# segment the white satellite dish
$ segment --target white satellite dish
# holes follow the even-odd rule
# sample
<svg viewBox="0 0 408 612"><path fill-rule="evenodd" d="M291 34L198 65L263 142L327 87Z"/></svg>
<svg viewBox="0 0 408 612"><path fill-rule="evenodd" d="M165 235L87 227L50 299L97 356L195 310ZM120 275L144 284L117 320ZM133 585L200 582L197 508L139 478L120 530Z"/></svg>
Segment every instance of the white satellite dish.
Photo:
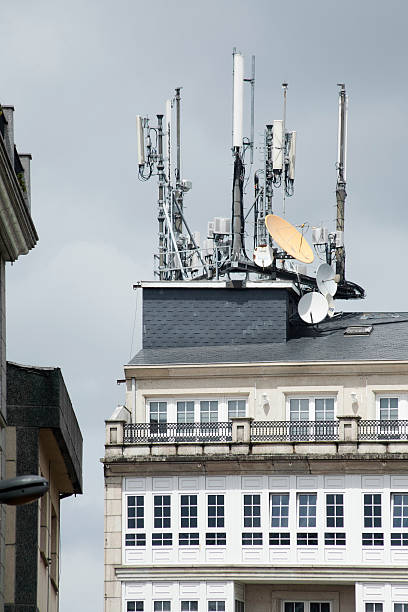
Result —
<svg viewBox="0 0 408 612"><path fill-rule="evenodd" d="M298 304L298 313L302 320L310 324L315 324L324 320L328 313L329 305L327 299L321 293L311 292L303 295Z"/></svg>
<svg viewBox="0 0 408 612"><path fill-rule="evenodd" d="M337 290L337 284L335 280L335 273L333 269L329 264L324 263L319 266L316 275L316 280L319 290L324 296L328 294L331 296L334 296Z"/></svg>
<svg viewBox="0 0 408 612"><path fill-rule="evenodd" d="M273 262L273 249L268 245L258 245L254 251L253 256L254 263L258 266L262 268L267 268L271 266Z"/></svg>
<svg viewBox="0 0 408 612"><path fill-rule="evenodd" d="M328 294L325 296L328 303L328 311L327 315L330 319L331 318L334 316L335 312L335 306L333 297L329 294Z"/></svg>

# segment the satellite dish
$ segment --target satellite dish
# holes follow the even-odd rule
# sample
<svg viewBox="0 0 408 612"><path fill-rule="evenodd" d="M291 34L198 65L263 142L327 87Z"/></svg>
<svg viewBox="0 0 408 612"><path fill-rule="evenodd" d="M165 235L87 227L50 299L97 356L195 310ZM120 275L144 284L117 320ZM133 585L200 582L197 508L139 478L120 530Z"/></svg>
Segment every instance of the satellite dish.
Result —
<svg viewBox="0 0 408 612"><path fill-rule="evenodd" d="M327 299L321 293L311 292L303 295L298 304L298 313L302 320L310 324L315 324L324 320L328 313L329 305Z"/></svg>
<svg viewBox="0 0 408 612"><path fill-rule="evenodd" d="M284 219L274 214L268 214L265 219L265 223L269 233L279 246L291 256L300 261L307 264L313 262L314 258L313 251L302 234L292 225Z"/></svg>
<svg viewBox="0 0 408 612"><path fill-rule="evenodd" d="M325 296L328 303L328 311L327 315L330 319L331 318L334 316L335 312L335 308L334 301L333 297L329 294L328 294Z"/></svg>
<svg viewBox="0 0 408 612"><path fill-rule="evenodd" d="M262 268L267 268L271 266L273 262L273 249L268 245L261 245L256 247L254 251L253 256L254 263L258 266Z"/></svg>
<svg viewBox="0 0 408 612"><path fill-rule="evenodd" d="M319 290L323 295L327 295L334 296L337 290L337 283L335 280L335 273L332 267L328 263L324 263L319 266L316 275L316 280Z"/></svg>

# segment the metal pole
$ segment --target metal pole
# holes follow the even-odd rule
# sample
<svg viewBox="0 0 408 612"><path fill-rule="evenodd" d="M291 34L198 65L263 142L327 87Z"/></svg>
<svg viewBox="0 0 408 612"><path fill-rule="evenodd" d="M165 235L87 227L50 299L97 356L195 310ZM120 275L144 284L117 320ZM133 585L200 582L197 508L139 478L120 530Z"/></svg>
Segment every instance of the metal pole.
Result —
<svg viewBox="0 0 408 612"><path fill-rule="evenodd" d="M180 133L181 129L180 114L180 105L181 103L180 88L176 88L176 93L175 97L176 105L176 149L177 153L176 158L176 197L179 209L183 212L183 193L181 189L181 140ZM180 214L174 214L174 231L177 238L182 232L182 219Z"/></svg>
<svg viewBox="0 0 408 612"><path fill-rule="evenodd" d="M251 165L253 164L254 152L254 108L255 100L254 102L255 88L255 57L256 56L252 55L252 64L251 87L251 128L250 141L251 139L250 148L250 161Z"/></svg>
<svg viewBox="0 0 408 612"><path fill-rule="evenodd" d="M339 126L337 176L336 195L337 207L336 230L341 232L344 240L344 223L346 192L345 162L346 150L346 92L344 84L337 84L340 88L339 95ZM340 282L345 282L345 250L343 242L343 246L336 247L336 272L340 277Z"/></svg>
<svg viewBox="0 0 408 612"><path fill-rule="evenodd" d="M158 125L158 159L157 163L159 187L158 188L158 201L159 211L158 215L159 231L159 253L160 279L164 281L166 277L163 268L168 266L167 255L166 251L167 249L165 233L165 226L164 222L165 218L164 212L165 184L165 180L163 156L163 129L162 127L163 115L157 115Z"/></svg>
<svg viewBox="0 0 408 612"><path fill-rule="evenodd" d="M288 83L282 83L283 91L283 116L282 139L282 182L283 204L283 214L287 213L286 212L286 109L287 95L287 91Z"/></svg>

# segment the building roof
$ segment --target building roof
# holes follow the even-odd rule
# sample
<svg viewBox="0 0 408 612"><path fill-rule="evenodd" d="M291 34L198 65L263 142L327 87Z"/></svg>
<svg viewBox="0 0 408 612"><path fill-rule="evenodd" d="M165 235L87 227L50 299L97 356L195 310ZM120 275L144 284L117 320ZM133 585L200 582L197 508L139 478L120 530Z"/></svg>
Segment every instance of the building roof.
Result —
<svg viewBox="0 0 408 612"><path fill-rule="evenodd" d="M256 363L337 361L393 361L408 360L408 312L384 312L380 313L350 312L340 314L316 326L308 326L296 318L291 324L290 338L285 342L246 344L210 345L167 348L146 348L139 351L128 364L134 366L233 363ZM347 328L363 327L361 330L355 329L356 335L345 335Z"/></svg>

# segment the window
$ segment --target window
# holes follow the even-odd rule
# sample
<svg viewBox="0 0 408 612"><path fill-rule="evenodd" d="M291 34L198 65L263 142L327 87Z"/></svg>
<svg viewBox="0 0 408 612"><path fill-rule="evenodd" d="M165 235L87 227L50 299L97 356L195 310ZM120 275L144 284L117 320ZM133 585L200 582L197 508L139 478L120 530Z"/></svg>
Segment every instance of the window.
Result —
<svg viewBox="0 0 408 612"><path fill-rule="evenodd" d="M125 545L128 546L139 546L143 547L146 546L146 534L144 533L142 534L126 534L125 539Z"/></svg>
<svg viewBox="0 0 408 612"><path fill-rule="evenodd" d="M290 421L309 421L309 399L290 399Z"/></svg>
<svg viewBox="0 0 408 612"><path fill-rule="evenodd" d="M297 534L297 545L302 546L314 545L318 545L318 535L317 533L305 532L300 532L298 533Z"/></svg>
<svg viewBox="0 0 408 612"><path fill-rule="evenodd" d="M408 528L408 494L392 494L392 524L393 528Z"/></svg>
<svg viewBox="0 0 408 612"><path fill-rule="evenodd" d="M160 401L160 402L155 401L149 403L150 409L150 423L167 423L167 402Z"/></svg>
<svg viewBox="0 0 408 612"><path fill-rule="evenodd" d="M408 612L408 603L394 603L394 612Z"/></svg>
<svg viewBox="0 0 408 612"><path fill-rule="evenodd" d="M288 527L289 505L289 494L271 494L270 498L271 516L271 527Z"/></svg>
<svg viewBox="0 0 408 612"><path fill-rule="evenodd" d="M208 612L225 612L225 601L208 601Z"/></svg>
<svg viewBox="0 0 408 612"><path fill-rule="evenodd" d="M394 397L395 398L389 397L381 397L380 400L380 420L398 420L398 398Z"/></svg>
<svg viewBox="0 0 408 612"><path fill-rule="evenodd" d="M170 495L154 495L154 528L170 528L171 524L171 520L170 515L171 512L170 507Z"/></svg>
<svg viewBox="0 0 408 612"><path fill-rule="evenodd" d="M48 549L49 539L49 525L48 521L49 503L49 492L39 499L40 505L40 550L42 554L45 559L49 557Z"/></svg>
<svg viewBox="0 0 408 612"><path fill-rule="evenodd" d="M139 528L144 529L144 496L127 496L127 524L129 529Z"/></svg>
<svg viewBox="0 0 408 612"><path fill-rule="evenodd" d="M384 533L375 532L373 533L363 533L362 536L362 545L365 546L383 546L384 544Z"/></svg>
<svg viewBox="0 0 408 612"><path fill-rule="evenodd" d="M214 422L218 422L218 401L210 400L212 401L200 401L200 423Z"/></svg>
<svg viewBox="0 0 408 612"><path fill-rule="evenodd" d="M260 494L255 494L253 495L244 495L244 527L261 527L260 510Z"/></svg>
<svg viewBox="0 0 408 612"><path fill-rule="evenodd" d="M381 494L364 494L364 527L381 527Z"/></svg>
<svg viewBox="0 0 408 612"><path fill-rule="evenodd" d="M181 495L180 501L181 523L181 528L197 528L197 495Z"/></svg>
<svg viewBox="0 0 408 612"><path fill-rule="evenodd" d="M325 545L328 546L345 546L346 544L346 534L341 532L334 532L330 533L325 533Z"/></svg>
<svg viewBox="0 0 408 612"><path fill-rule="evenodd" d="M318 421L334 420L334 398L315 398L315 420Z"/></svg>
<svg viewBox="0 0 408 612"><path fill-rule="evenodd" d="M245 610L245 606L244 602L237 600L235 600L235 611L233 612L244 612Z"/></svg>
<svg viewBox="0 0 408 612"><path fill-rule="evenodd" d="M57 585L58 584L59 572L59 523L58 518L55 510L53 505L51 503L51 577Z"/></svg>
<svg viewBox="0 0 408 612"><path fill-rule="evenodd" d="M285 602L284 607L284 612L330 612L330 602Z"/></svg>
<svg viewBox="0 0 408 612"><path fill-rule="evenodd" d="M127 612L143 612L144 610L144 602L142 601L128 601L127 604Z"/></svg>
<svg viewBox="0 0 408 612"><path fill-rule="evenodd" d="M408 533L391 533L391 546L408 546Z"/></svg>
<svg viewBox="0 0 408 612"><path fill-rule="evenodd" d="M262 533L249 532L247 533L242 533L242 545L262 545Z"/></svg>
<svg viewBox="0 0 408 612"><path fill-rule="evenodd" d="M326 494L326 527L344 527L344 507L343 494Z"/></svg>
<svg viewBox="0 0 408 612"><path fill-rule="evenodd" d="M206 545L226 545L226 533L216 532L214 533L207 533L206 536Z"/></svg>
<svg viewBox="0 0 408 612"><path fill-rule="evenodd" d="M298 494L298 527L316 527L316 510L317 494Z"/></svg>
<svg viewBox="0 0 408 612"><path fill-rule="evenodd" d="M172 544L172 534L167 532L168 533L153 533L152 536L152 546L171 546Z"/></svg>
<svg viewBox="0 0 408 612"><path fill-rule="evenodd" d="M228 400L228 419L230 419L236 417L245 417L246 415L246 400Z"/></svg>
<svg viewBox="0 0 408 612"><path fill-rule="evenodd" d="M365 606L365 612L383 612L383 604L381 603L366 603Z"/></svg>
<svg viewBox="0 0 408 612"><path fill-rule="evenodd" d="M194 401L177 401L177 423L193 423L195 419L194 416Z"/></svg>
<svg viewBox="0 0 408 612"><path fill-rule="evenodd" d="M169 601L155 601L154 604L154 612L170 612L171 608L171 602Z"/></svg>
<svg viewBox="0 0 408 612"><path fill-rule="evenodd" d="M290 533L288 532L277 532L275 533L270 533L269 536L269 545L272 546L281 545L285 545L289 546L290 544Z"/></svg>
<svg viewBox="0 0 408 612"><path fill-rule="evenodd" d="M180 546L199 545L199 533L191 532L186 532L184 533L179 533L179 544Z"/></svg>
<svg viewBox="0 0 408 612"><path fill-rule="evenodd" d="M198 601L181 601L181 612L198 612Z"/></svg>
<svg viewBox="0 0 408 612"><path fill-rule="evenodd" d="M224 495L208 495L208 527L224 527Z"/></svg>

